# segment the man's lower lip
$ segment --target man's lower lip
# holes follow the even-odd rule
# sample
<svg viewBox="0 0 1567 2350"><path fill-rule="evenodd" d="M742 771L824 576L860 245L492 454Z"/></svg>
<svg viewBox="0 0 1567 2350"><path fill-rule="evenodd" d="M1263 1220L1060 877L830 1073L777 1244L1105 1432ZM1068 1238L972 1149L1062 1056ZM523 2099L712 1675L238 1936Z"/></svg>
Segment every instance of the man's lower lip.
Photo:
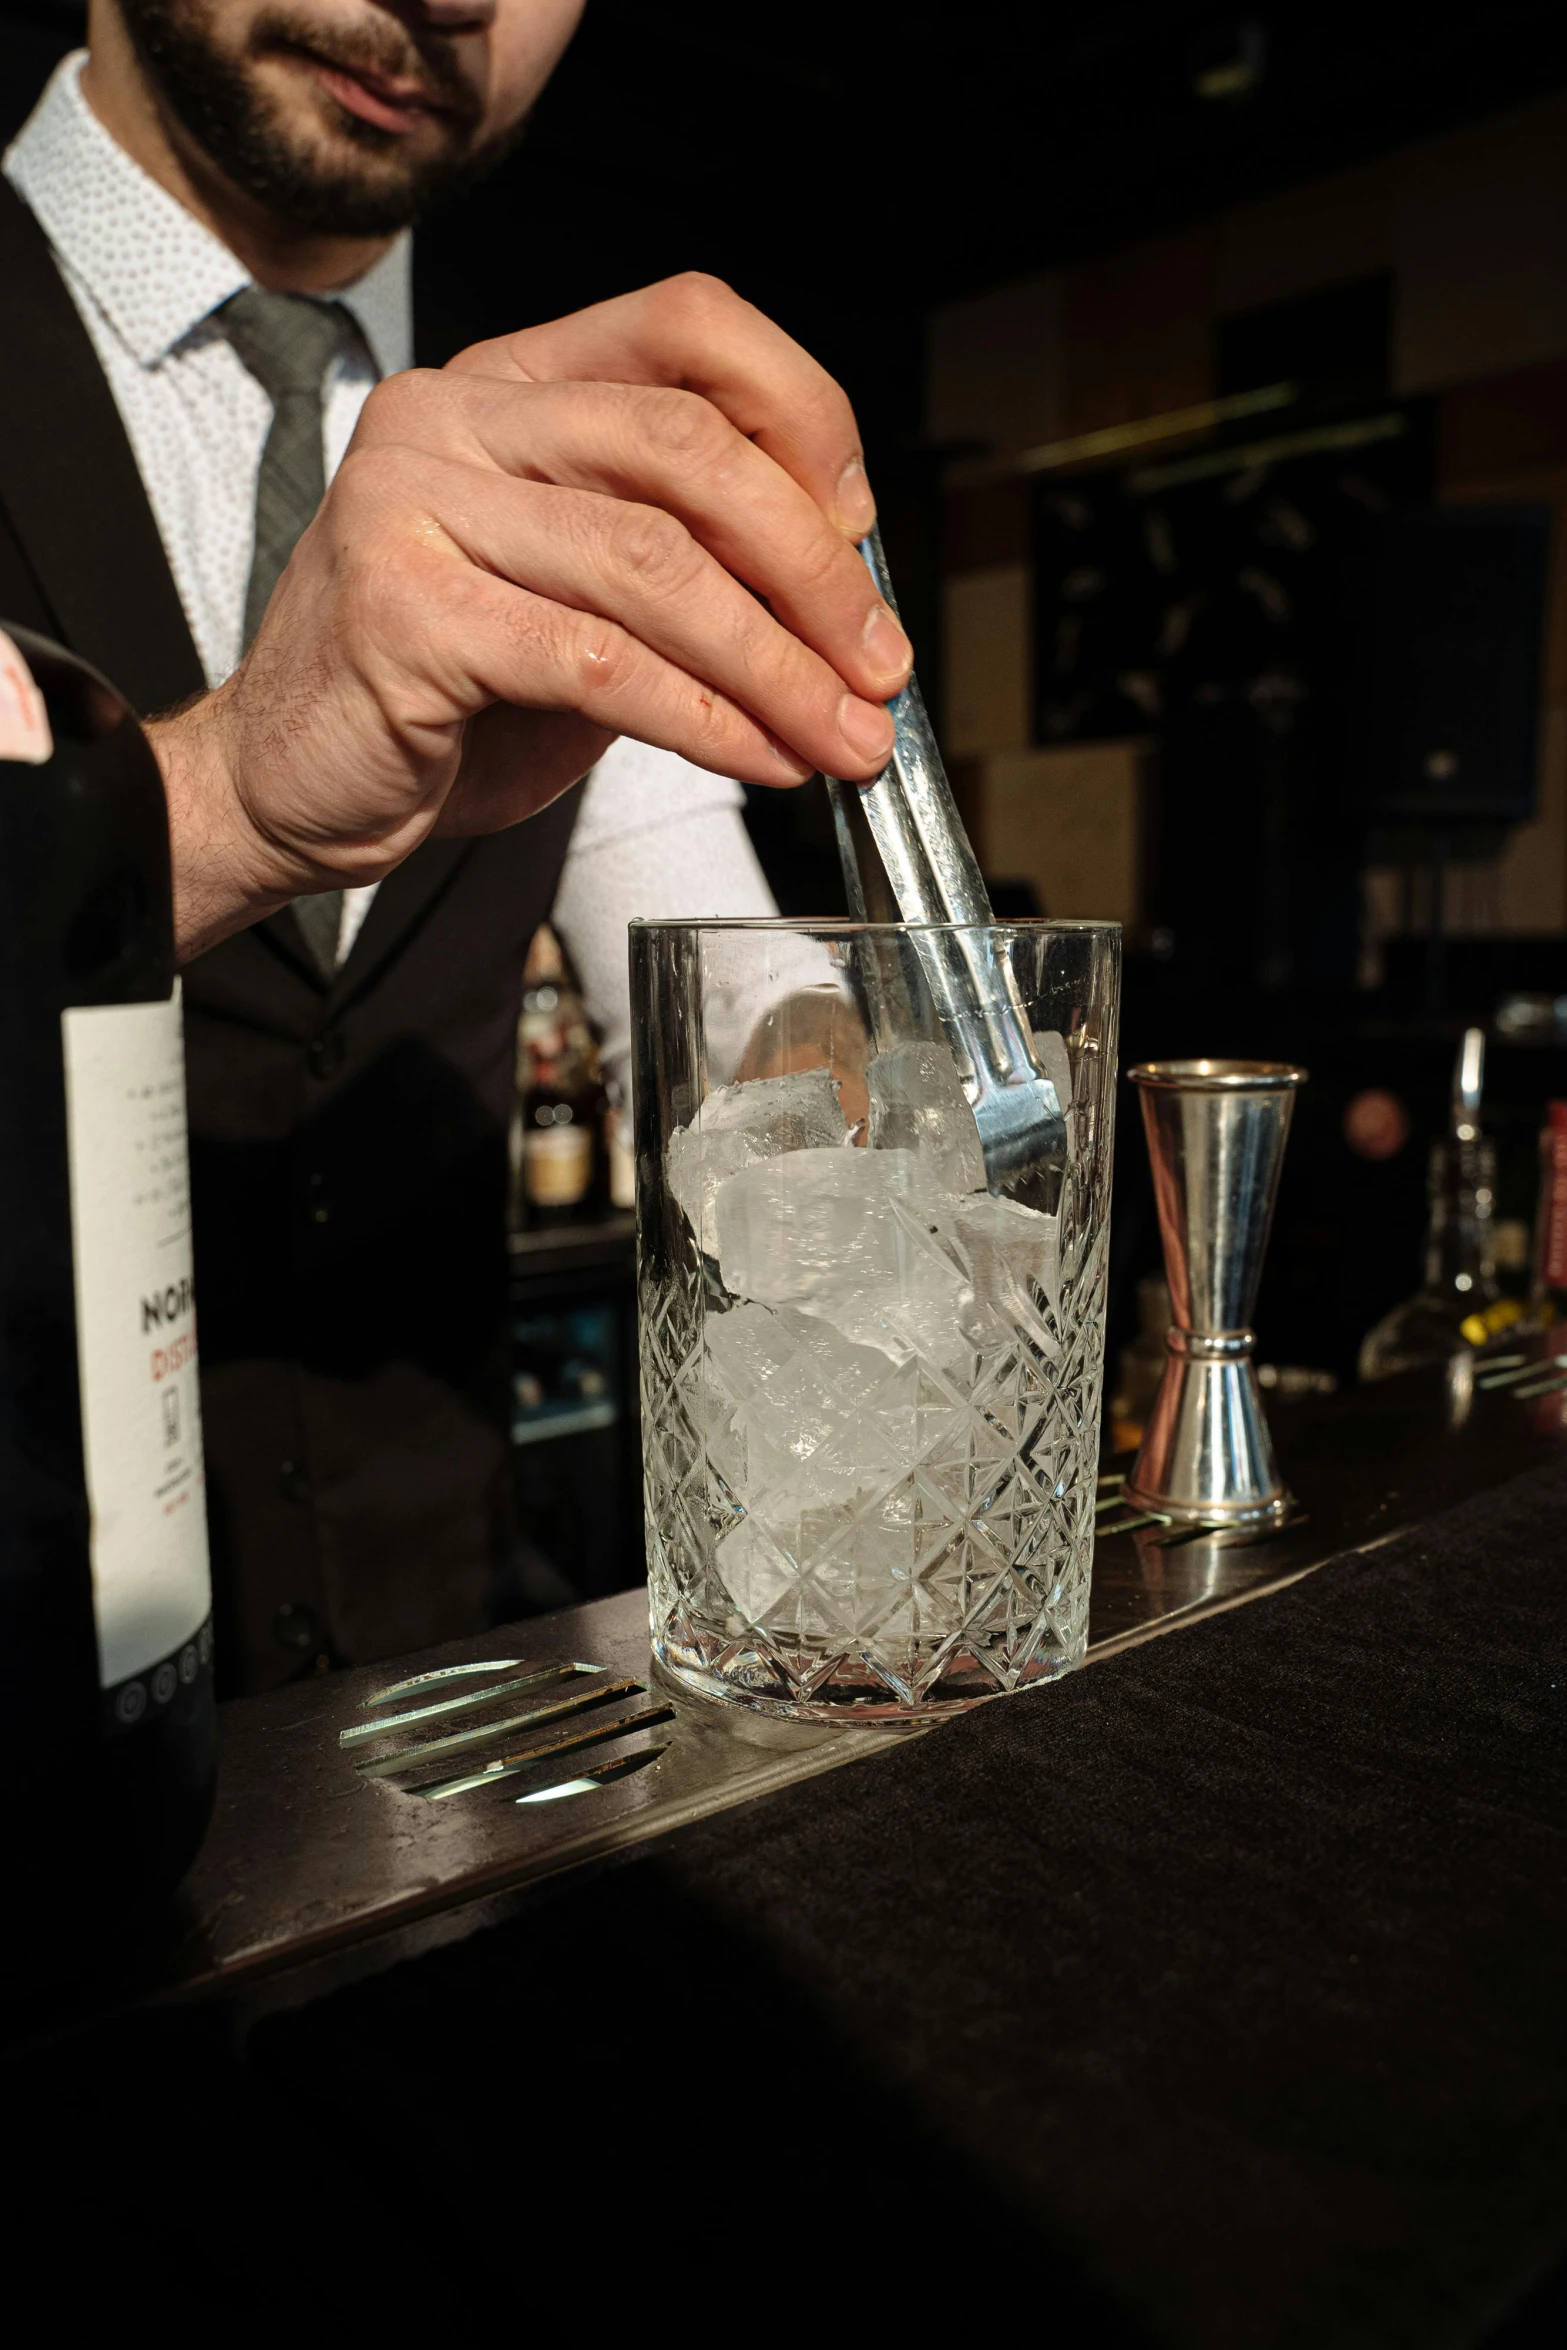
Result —
<svg viewBox="0 0 1567 2350"><path fill-rule="evenodd" d="M435 119L436 109L417 102L393 104L379 97L353 76L319 61L312 60L316 76L329 93L350 112L379 128L393 132L407 134Z"/></svg>

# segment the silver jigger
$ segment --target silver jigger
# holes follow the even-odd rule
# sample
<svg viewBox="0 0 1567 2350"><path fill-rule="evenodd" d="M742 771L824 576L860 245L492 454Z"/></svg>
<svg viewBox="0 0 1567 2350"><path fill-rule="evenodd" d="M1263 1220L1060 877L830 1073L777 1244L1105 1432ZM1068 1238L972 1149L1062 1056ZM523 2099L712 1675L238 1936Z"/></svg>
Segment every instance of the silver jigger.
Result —
<svg viewBox="0 0 1567 2350"><path fill-rule="evenodd" d="M1307 1072L1288 1064L1219 1060L1146 1063L1128 1072L1141 1093L1172 1312L1169 1354L1143 1442L1124 1490L1127 1502L1180 1521L1239 1526L1281 1523L1295 1506L1279 1475L1254 1370L1252 1320L1296 1092Z"/></svg>

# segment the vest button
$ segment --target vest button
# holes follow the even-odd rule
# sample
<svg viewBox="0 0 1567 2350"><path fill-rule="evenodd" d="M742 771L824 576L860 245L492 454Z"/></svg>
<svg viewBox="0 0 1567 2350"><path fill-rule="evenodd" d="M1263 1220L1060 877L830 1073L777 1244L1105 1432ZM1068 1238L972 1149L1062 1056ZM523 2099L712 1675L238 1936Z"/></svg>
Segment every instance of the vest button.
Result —
<svg viewBox="0 0 1567 2350"><path fill-rule="evenodd" d="M274 1637L280 1645L288 1649L303 1652L317 1645L319 1630L314 1612L302 1603L284 1603L277 1611L273 1624Z"/></svg>
<svg viewBox="0 0 1567 2350"><path fill-rule="evenodd" d="M346 1059L346 1042L340 1031L328 1031L311 1039L307 1049L307 1065L311 1075L321 1081L328 1081L340 1072Z"/></svg>
<svg viewBox="0 0 1567 2350"><path fill-rule="evenodd" d="M290 1501L302 1505L308 1504L312 1497L311 1483L307 1472L302 1466L291 1460L285 1460L279 1466L279 1487L284 1497Z"/></svg>

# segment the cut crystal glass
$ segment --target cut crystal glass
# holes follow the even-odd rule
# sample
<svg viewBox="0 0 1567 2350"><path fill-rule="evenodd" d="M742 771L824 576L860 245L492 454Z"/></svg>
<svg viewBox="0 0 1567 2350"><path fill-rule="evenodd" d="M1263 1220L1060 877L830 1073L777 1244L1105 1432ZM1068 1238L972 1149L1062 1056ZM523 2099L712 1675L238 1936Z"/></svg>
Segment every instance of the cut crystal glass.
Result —
<svg viewBox="0 0 1567 2350"><path fill-rule="evenodd" d="M1099 1430L1119 960L1114 926L1057 922L990 926L1031 1020L1063 1071L1070 1153L1058 1214L990 1195L963 1087L898 926L772 923L634 925L643 1443L653 1647L666 1668L709 1695L804 1718L916 1719L1024 1688L1075 1666L1086 1645ZM865 1015L864 971L900 956L916 1033L876 1054ZM751 1037L737 1068L708 1065L709 1030Z"/></svg>

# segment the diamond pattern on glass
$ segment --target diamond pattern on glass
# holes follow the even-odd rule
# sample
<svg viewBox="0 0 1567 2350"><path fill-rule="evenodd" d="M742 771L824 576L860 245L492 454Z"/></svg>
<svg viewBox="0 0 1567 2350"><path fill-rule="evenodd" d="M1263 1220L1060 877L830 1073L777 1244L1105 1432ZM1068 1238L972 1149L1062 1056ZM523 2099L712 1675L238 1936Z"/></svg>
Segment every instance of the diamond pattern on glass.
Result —
<svg viewBox="0 0 1567 2350"><path fill-rule="evenodd" d="M945 1359L909 1352L897 1329L867 1345L876 1317L867 1291L852 1304L849 1335L803 1297L793 1304L734 1298L689 1267L643 1284L642 1400L653 1613L660 1653L698 1683L782 1711L839 1716L972 1701L1051 1677L1080 1661L1086 1641L1103 1341L1105 1234L1077 1235L1068 1207L1049 1285L1007 1258L1006 1203L979 1198L980 1235L918 1230L911 1291L929 1344L933 1262L970 1273L955 1289Z"/></svg>

